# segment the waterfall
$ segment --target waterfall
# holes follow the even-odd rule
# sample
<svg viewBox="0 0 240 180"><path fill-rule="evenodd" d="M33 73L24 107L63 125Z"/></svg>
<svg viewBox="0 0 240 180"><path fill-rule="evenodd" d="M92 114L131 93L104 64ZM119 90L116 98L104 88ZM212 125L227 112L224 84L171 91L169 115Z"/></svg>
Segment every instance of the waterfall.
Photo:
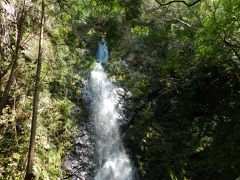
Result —
<svg viewBox="0 0 240 180"><path fill-rule="evenodd" d="M108 78L103 68L100 63L97 63L94 69L90 73L88 80L86 80L85 85L84 98L90 105L90 118L93 120L95 128L95 144L97 164L96 174L94 178L96 180L133 180L133 168L131 162L126 153L120 136L119 129L119 119L121 118L121 114L119 110L120 99L117 92L119 89L114 86Z"/></svg>

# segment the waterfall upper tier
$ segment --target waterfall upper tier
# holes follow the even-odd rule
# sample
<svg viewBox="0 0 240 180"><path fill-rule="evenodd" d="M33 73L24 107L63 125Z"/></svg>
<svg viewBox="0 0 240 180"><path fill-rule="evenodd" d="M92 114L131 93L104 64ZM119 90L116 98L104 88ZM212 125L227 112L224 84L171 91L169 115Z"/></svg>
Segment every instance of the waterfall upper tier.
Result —
<svg viewBox="0 0 240 180"><path fill-rule="evenodd" d="M99 63L103 63L101 62L106 63L109 59L109 52L107 43L105 39L103 37L102 39L99 43L98 41L97 50L97 56L96 54L97 62Z"/></svg>

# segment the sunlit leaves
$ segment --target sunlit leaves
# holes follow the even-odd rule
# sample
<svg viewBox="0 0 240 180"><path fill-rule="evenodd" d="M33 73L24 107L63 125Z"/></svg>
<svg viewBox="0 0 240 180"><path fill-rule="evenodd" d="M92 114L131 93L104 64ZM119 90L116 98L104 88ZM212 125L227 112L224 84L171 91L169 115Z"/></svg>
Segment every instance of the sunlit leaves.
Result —
<svg viewBox="0 0 240 180"><path fill-rule="evenodd" d="M137 35L144 35L142 36L147 35L148 35L149 32L149 28L148 27L136 26L132 28L131 31L133 33Z"/></svg>

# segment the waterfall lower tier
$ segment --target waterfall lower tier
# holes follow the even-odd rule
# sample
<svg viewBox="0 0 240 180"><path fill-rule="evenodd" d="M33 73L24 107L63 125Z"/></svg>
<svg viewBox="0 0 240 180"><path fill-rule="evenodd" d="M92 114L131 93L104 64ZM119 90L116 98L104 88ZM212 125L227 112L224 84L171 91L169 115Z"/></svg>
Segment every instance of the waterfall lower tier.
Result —
<svg viewBox="0 0 240 180"><path fill-rule="evenodd" d="M125 150L120 136L119 127L119 123L123 123L122 102L118 94L123 91L119 88L116 88L108 78L103 68L99 62L84 81L84 89L82 93L84 102L87 107L88 119L82 126L76 142L75 149L69 157L65 164L65 168L70 172L74 180L82 179L85 180L134 180L138 179L136 173L135 169Z"/></svg>
<svg viewBox="0 0 240 180"><path fill-rule="evenodd" d="M104 72L104 70L100 64L97 64L94 70L90 74L89 80L86 84L87 91L86 98L91 100L91 112L96 132L96 147L98 163L97 173L94 180L132 180L132 168L131 163L126 153L120 137L118 120L122 117L118 110L119 109L120 99L117 93L117 90L107 77L107 76Z"/></svg>

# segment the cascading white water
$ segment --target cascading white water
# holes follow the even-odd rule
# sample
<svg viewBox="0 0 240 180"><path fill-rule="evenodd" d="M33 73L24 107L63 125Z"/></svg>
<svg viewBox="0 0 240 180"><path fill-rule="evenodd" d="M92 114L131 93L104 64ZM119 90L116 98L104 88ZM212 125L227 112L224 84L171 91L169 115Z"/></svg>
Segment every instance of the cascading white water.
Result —
<svg viewBox="0 0 240 180"><path fill-rule="evenodd" d="M122 142L120 137L118 120L121 116L118 110L118 104L120 103L120 99L117 93L117 89L111 82L108 78L103 68L100 63L95 65L95 68L90 72L90 76L86 84L88 91L87 98L89 98L91 102L91 111L96 131L96 143L97 157L99 166L96 172L97 172L94 179L97 180L133 180L133 169L131 165L131 162L126 153Z"/></svg>

